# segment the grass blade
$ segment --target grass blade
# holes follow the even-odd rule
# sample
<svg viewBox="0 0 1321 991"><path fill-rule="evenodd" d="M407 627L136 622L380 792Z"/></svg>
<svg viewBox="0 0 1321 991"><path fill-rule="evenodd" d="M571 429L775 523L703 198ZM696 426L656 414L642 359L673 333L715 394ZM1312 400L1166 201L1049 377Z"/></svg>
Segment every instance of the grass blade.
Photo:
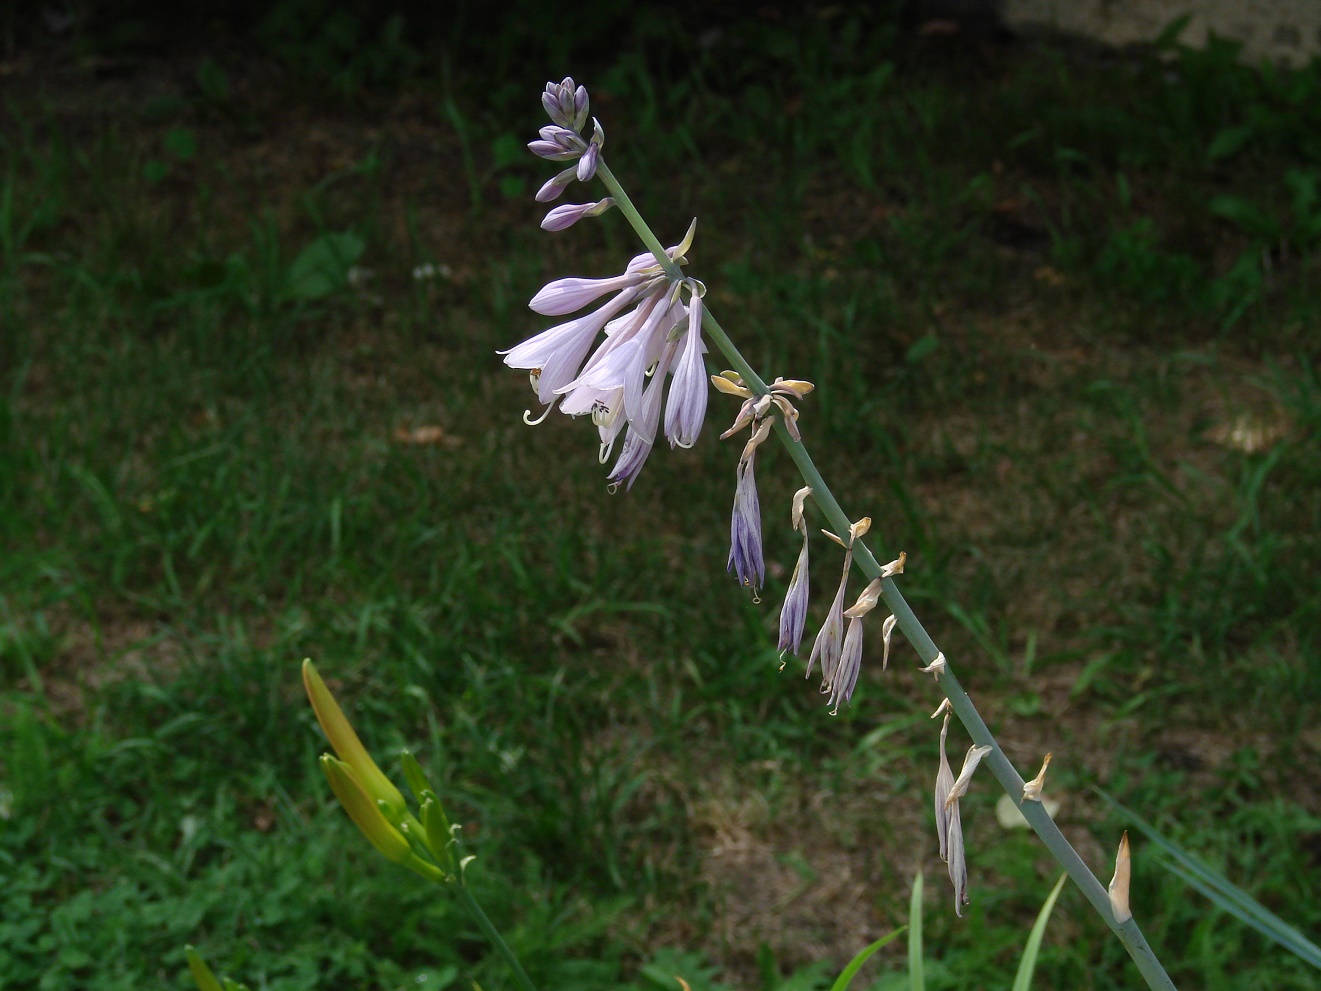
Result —
<svg viewBox="0 0 1321 991"><path fill-rule="evenodd" d="M924 991L925 986L923 966L922 906L923 896L923 874L919 871L914 881L910 903L910 914L908 948L909 976L910 991Z"/></svg>
<svg viewBox="0 0 1321 991"><path fill-rule="evenodd" d="M1013 991L1028 991L1036 964L1045 930L1055 903L1067 879L1068 874L1062 874L1043 905L1031 931L1013 985Z"/></svg>
<svg viewBox="0 0 1321 991"><path fill-rule="evenodd" d="M852 980L865 963L875 952L895 939L903 932L905 927L901 927L873 942L857 954L846 966L837 978L832 986L830 991L846 991Z"/></svg>

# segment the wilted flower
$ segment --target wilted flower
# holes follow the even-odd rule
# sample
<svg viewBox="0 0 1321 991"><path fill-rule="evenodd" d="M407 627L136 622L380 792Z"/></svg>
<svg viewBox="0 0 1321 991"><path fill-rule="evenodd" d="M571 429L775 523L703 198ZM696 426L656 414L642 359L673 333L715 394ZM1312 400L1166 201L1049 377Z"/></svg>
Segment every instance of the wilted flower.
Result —
<svg viewBox="0 0 1321 991"><path fill-rule="evenodd" d="M846 550L843 570L836 594L815 640L810 654L805 677L810 677L816 661L820 657L822 679L821 694L829 693L840 657L844 632L843 615L843 603L852 562L852 548Z"/></svg>
<svg viewBox="0 0 1321 991"><path fill-rule="evenodd" d="M876 579L867 586L850 609L843 612L842 616L850 620L842 645L839 662L831 683L831 693L829 702L832 706L832 714L837 714L840 701L850 701L860 671L863 640L862 620L878 604L881 588L881 579Z"/></svg>
<svg viewBox="0 0 1321 991"><path fill-rule="evenodd" d="M939 773L937 784L937 818L940 823L941 790L945 791L943 805L946 810L946 840L943 846L943 852L947 860L949 875L954 888L956 915L961 916L961 907L969 903L967 888L967 872L963 833L959 805L959 800L966 792L972 775L983 756L992 750L990 746L974 747L969 749L959 776L945 788ZM944 751L945 729L941 731L941 758L943 775L949 775L949 770ZM949 724L947 714L945 728Z"/></svg>
<svg viewBox="0 0 1321 991"><path fill-rule="evenodd" d="M795 529L802 530L803 544L785 598L781 611L778 649L782 659L781 669L783 669L783 655L787 650L797 655L804 631L809 594L808 569L809 565L808 533L804 517L804 505L806 497L811 494L811 488L804 486L794 495L790 519Z"/></svg>
<svg viewBox="0 0 1321 991"><path fill-rule="evenodd" d="M897 621L897 615L890 615L884 622L882 628L883 650L883 661L882 659L883 670L886 670L888 666L888 655L890 651L892 633Z"/></svg>
<svg viewBox="0 0 1321 991"><path fill-rule="evenodd" d="M731 523L731 546L726 570L735 573L741 585L751 588L755 599L758 591L764 583L764 560L763 556L760 512L754 472L756 450L769 434L770 420L765 420L756 430L745 446L736 470L737 480Z"/></svg>
<svg viewBox="0 0 1321 991"><path fill-rule="evenodd" d="M1040 802L1044 786L1045 777L1053 755L1047 752L1044 757L1041 767L1036 777L1024 784L1020 803L1030 800Z"/></svg>
<svg viewBox="0 0 1321 991"><path fill-rule="evenodd" d="M953 784L953 776L946 754L946 741L950 719L948 698L942 702L935 716L943 710L945 714L940 736L939 749L939 763L935 786L935 798L934 803L941 861L948 861L948 839L950 819L950 810L947 803Z"/></svg>

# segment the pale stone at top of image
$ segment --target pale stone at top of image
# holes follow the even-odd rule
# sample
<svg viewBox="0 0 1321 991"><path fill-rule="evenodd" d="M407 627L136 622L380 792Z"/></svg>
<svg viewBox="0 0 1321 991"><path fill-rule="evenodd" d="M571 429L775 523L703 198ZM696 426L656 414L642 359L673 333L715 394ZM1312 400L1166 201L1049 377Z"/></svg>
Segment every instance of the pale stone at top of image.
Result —
<svg viewBox="0 0 1321 991"><path fill-rule="evenodd" d="M1045 28L1086 37L1108 44L1119 46L1152 42L1169 23L1186 14L1191 19L1178 38L1182 43L1201 47L1211 34L1243 43L1241 59L1252 64L1265 60L1299 67L1321 52L1321 0L1002 0L1002 14L1006 24L1015 31Z"/></svg>

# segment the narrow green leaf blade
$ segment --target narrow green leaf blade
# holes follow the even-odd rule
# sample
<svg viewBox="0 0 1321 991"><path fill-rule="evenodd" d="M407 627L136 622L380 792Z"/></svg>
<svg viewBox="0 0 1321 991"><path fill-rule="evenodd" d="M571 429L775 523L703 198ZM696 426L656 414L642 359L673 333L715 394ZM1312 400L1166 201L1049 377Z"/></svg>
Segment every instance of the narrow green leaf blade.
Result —
<svg viewBox="0 0 1321 991"><path fill-rule="evenodd" d="M873 954L903 933L905 927L901 927L870 944L857 954L846 966L837 978L829 991L846 991L856 974Z"/></svg>
<svg viewBox="0 0 1321 991"><path fill-rule="evenodd" d="M923 874L919 871L914 880L910 904L910 914L908 948L909 978L910 991L924 991L925 987L923 964L922 905L923 899Z"/></svg>
<svg viewBox="0 0 1321 991"><path fill-rule="evenodd" d="M1068 877L1067 873L1061 875L1045 902L1030 932L1013 986L1013 991L1029 991L1031 981L1048 921L1056 901Z"/></svg>

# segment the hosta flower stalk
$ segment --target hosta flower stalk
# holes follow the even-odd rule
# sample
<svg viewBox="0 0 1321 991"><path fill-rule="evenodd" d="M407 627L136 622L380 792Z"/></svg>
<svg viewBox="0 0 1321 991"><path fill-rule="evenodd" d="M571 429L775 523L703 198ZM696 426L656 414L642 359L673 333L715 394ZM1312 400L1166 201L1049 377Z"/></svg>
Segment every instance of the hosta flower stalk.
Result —
<svg viewBox="0 0 1321 991"><path fill-rule="evenodd" d="M861 658L861 625L852 636L843 632L842 602L851 564L856 564L870 582L879 582L874 598L887 606L893 618L883 630L887 642L894 627L903 632L949 705L972 739L971 767L983 761L1002 788L1017 799L1025 784L993 737L948 662L914 614L895 582L903 567L903 557L883 567L856 533L803 443L794 401L804 396L778 381L768 386L744 358L708 306L702 306L699 319L707 341L723 354L733 368L715 384L722 392L742 391L743 405L734 427L754 422L756 431L771 423L827 521L830 534L845 546L846 564L838 592L807 664L821 658L825 691L846 697L852 690L854 650ZM654 260L657 281L669 288L682 283L683 251L663 248L605 162L603 133L594 121L592 138L582 137L587 121L585 92L580 112L576 87L567 81L549 85L543 100L553 123L528 147L550 160L577 162L573 178L593 175L602 182L615 208L629 222ZM1133 919L1123 917L1129 909L1126 899L1114 898L1086 866L1039 802L1023 802L1022 811L1029 824L1126 948L1151 988L1174 988ZM745 585L761 581L759 512L753 540L751 457L739 458L730 564ZM949 819L945 835L945 850L959 900L966 890L966 876L954 866L963 858L963 835L957 814ZM511 366L528 368L543 404L566 391L564 381L545 388L546 367L510 361L517 348L505 358ZM623 389L626 412L648 397L628 388L629 376L622 371L593 387ZM573 336L572 347L556 365L556 372L580 359L581 340ZM647 426L639 406L637 416L629 414L628 433L632 436L636 424L640 444ZM656 290L647 282L629 283L643 297ZM847 679L840 677L841 655L849 642ZM1127 894L1126 877L1115 888ZM573 88L572 119L568 89ZM560 173L551 183L565 184ZM665 374L658 365L652 376ZM624 453L632 456L627 438Z"/></svg>

